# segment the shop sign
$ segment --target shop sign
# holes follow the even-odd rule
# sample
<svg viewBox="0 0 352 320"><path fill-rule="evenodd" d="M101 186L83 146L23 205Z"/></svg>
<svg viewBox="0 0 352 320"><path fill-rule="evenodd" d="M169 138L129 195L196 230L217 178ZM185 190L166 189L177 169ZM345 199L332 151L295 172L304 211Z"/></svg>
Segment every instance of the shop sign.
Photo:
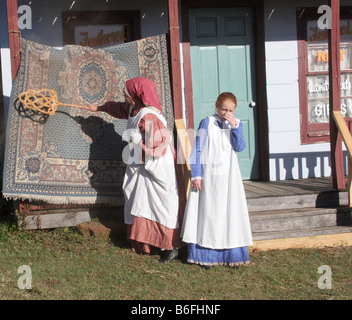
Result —
<svg viewBox="0 0 352 320"><path fill-rule="evenodd" d="M308 104L308 123L325 123L329 122L329 79L328 75L314 75L312 76L307 76ZM342 74L341 77L341 112L343 116L348 117L352 117L352 74Z"/></svg>
<svg viewBox="0 0 352 320"><path fill-rule="evenodd" d="M308 45L308 52L307 56L308 64L308 72L328 72L329 68L329 58L328 45ZM347 71L352 69L352 44L348 43L341 43L340 48L340 67L341 71Z"/></svg>
<svg viewBox="0 0 352 320"><path fill-rule="evenodd" d="M307 21L307 70L308 72L306 76L307 86L308 110L308 124L329 123L329 56L327 38L327 30L321 30L316 25L316 21ZM347 20L341 20L340 24L341 26L340 31L341 35L340 56L341 82L341 111L344 117L352 117L352 19Z"/></svg>
<svg viewBox="0 0 352 320"><path fill-rule="evenodd" d="M116 24L112 25L83 25L75 26L75 40L76 44L83 46L88 46L94 48L102 48L102 47L114 45L125 42L125 29L123 24Z"/></svg>
<svg viewBox="0 0 352 320"><path fill-rule="evenodd" d="M307 40L308 44L312 44L325 43L328 41L328 29L320 29L317 25L317 21L315 20L310 20L312 21L307 21ZM345 41L350 42L352 34L352 21L351 19L343 20L341 18L340 25L340 41L341 43Z"/></svg>

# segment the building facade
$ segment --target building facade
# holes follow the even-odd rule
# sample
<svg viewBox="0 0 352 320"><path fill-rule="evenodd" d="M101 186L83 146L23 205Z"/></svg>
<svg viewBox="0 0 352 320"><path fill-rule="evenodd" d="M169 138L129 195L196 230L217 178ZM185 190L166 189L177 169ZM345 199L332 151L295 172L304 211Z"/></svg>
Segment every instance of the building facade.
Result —
<svg viewBox="0 0 352 320"><path fill-rule="evenodd" d="M327 58L328 47L324 16L327 3L321 0L310 0L280 1L276 0L230 1L225 0L217 1L181 0L177 3L178 25L170 26L171 2L166 0L147 1L143 0L120 1L104 0L51 0L17 0L18 24L22 38L57 48L70 44L76 44L100 47L166 33L178 31L180 39L178 68L180 73L181 105L174 104L189 130L197 129L200 120L214 112L214 105L218 94L224 91L233 91L239 100L236 114L244 124L247 147L239 156L243 180L286 180L316 177L326 177L331 175L331 161L329 137ZM341 4L341 109L345 117L352 117L352 66L352 0L343 0ZM0 32L2 88L3 100L2 111L6 120L8 111L12 82L11 57L8 24L8 1L1 0L1 27ZM2 131L1 149L5 149L4 135ZM348 165L344 156L344 171Z"/></svg>

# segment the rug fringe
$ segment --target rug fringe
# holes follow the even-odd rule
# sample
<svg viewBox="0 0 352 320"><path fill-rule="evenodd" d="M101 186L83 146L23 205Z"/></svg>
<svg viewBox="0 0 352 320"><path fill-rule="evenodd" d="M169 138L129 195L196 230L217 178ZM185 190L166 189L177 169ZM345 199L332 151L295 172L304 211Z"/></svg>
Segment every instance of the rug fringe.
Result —
<svg viewBox="0 0 352 320"><path fill-rule="evenodd" d="M46 196L42 195L20 194L16 194L16 196L9 194L4 193L3 196L6 200L23 200L21 201L28 200L29 202L36 201L43 201L50 204L95 204L104 205L102 204L109 205L124 205L124 198L118 197L113 198L111 197L84 197L62 196Z"/></svg>

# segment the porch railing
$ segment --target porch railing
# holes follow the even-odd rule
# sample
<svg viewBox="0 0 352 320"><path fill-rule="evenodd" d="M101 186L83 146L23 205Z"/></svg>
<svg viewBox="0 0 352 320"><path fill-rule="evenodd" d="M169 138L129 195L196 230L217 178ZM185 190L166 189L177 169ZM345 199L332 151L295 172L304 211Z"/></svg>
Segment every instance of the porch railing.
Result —
<svg viewBox="0 0 352 320"><path fill-rule="evenodd" d="M352 136L344 118L341 113L341 111L333 111L333 117L338 129L341 134L343 140L347 150L348 158L348 206L352 208L352 182L351 184L352 178Z"/></svg>

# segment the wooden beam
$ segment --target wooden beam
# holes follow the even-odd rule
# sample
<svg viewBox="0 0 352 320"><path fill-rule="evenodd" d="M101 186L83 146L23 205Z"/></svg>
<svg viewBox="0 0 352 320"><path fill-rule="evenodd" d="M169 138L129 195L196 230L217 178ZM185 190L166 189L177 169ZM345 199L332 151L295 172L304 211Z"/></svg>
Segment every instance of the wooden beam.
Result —
<svg viewBox="0 0 352 320"><path fill-rule="evenodd" d="M8 23L9 45L10 50L11 62L12 80L14 80L18 70L20 63L20 31L18 27L18 15L17 10L18 12L17 0L7 0L7 15Z"/></svg>
<svg viewBox="0 0 352 320"><path fill-rule="evenodd" d="M342 147L342 139L340 134L339 134L337 126L333 118L334 111L341 111L340 72L340 0L329 0L331 11L331 28L328 33L329 57L329 94L330 128L331 163L333 185L335 189L345 189L344 171Z"/></svg>
<svg viewBox="0 0 352 320"><path fill-rule="evenodd" d="M191 146L190 142L185 125L183 119L176 119L175 122L177 134L177 143L181 148L184 164L184 178L186 197L187 199L189 193L190 187L191 173L191 169L189 159L191 152L192 147Z"/></svg>
<svg viewBox="0 0 352 320"><path fill-rule="evenodd" d="M171 71L172 87L173 97L174 115L175 119L183 119L182 100L181 73L180 48L179 21L178 0L168 0L169 22L170 45L171 57Z"/></svg>
<svg viewBox="0 0 352 320"><path fill-rule="evenodd" d="M348 203L349 207L352 207L352 136L343 116L342 115L340 111L334 111L333 113L333 117L344 142L348 153Z"/></svg>
<svg viewBox="0 0 352 320"><path fill-rule="evenodd" d="M348 206L351 207L352 207L352 160L349 156L348 158L348 176L347 181L348 179L348 187L347 185L348 193Z"/></svg>
<svg viewBox="0 0 352 320"><path fill-rule="evenodd" d="M168 0L169 24L170 45L171 57L171 78L173 101L175 124L176 122L176 133L177 131L177 120L183 120L182 99L181 74L180 48L179 19L178 0ZM187 193L185 185L187 178L187 174L182 164L176 164L176 174L178 183L179 193L179 223L182 225L184 209L185 209Z"/></svg>
<svg viewBox="0 0 352 320"><path fill-rule="evenodd" d="M266 79L265 37L264 0L256 0L255 5L256 15L254 16L255 22L255 27L254 31L255 35L255 46L256 56L255 60L256 68L256 80L257 102L257 117L258 135L259 167L259 179L265 181L270 181L269 154L268 110L267 102Z"/></svg>
<svg viewBox="0 0 352 320"><path fill-rule="evenodd" d="M19 222L24 226L20 228L22 228L25 230L44 229L66 227L72 227L78 224L91 221L89 210L83 211L64 212L56 213L52 213L44 214L36 213L30 214L24 218L24 221Z"/></svg>
<svg viewBox="0 0 352 320"><path fill-rule="evenodd" d="M194 123L193 100L193 96L192 79L191 66L190 47L190 43L188 42L183 42L182 48L183 50L183 65L184 75L185 95L185 99L187 118L187 128L190 129L194 129Z"/></svg>
<svg viewBox="0 0 352 320"><path fill-rule="evenodd" d="M339 111L333 111L333 117L341 135L347 149L349 157L352 159L352 136L346 123L344 118L343 117L341 112Z"/></svg>

